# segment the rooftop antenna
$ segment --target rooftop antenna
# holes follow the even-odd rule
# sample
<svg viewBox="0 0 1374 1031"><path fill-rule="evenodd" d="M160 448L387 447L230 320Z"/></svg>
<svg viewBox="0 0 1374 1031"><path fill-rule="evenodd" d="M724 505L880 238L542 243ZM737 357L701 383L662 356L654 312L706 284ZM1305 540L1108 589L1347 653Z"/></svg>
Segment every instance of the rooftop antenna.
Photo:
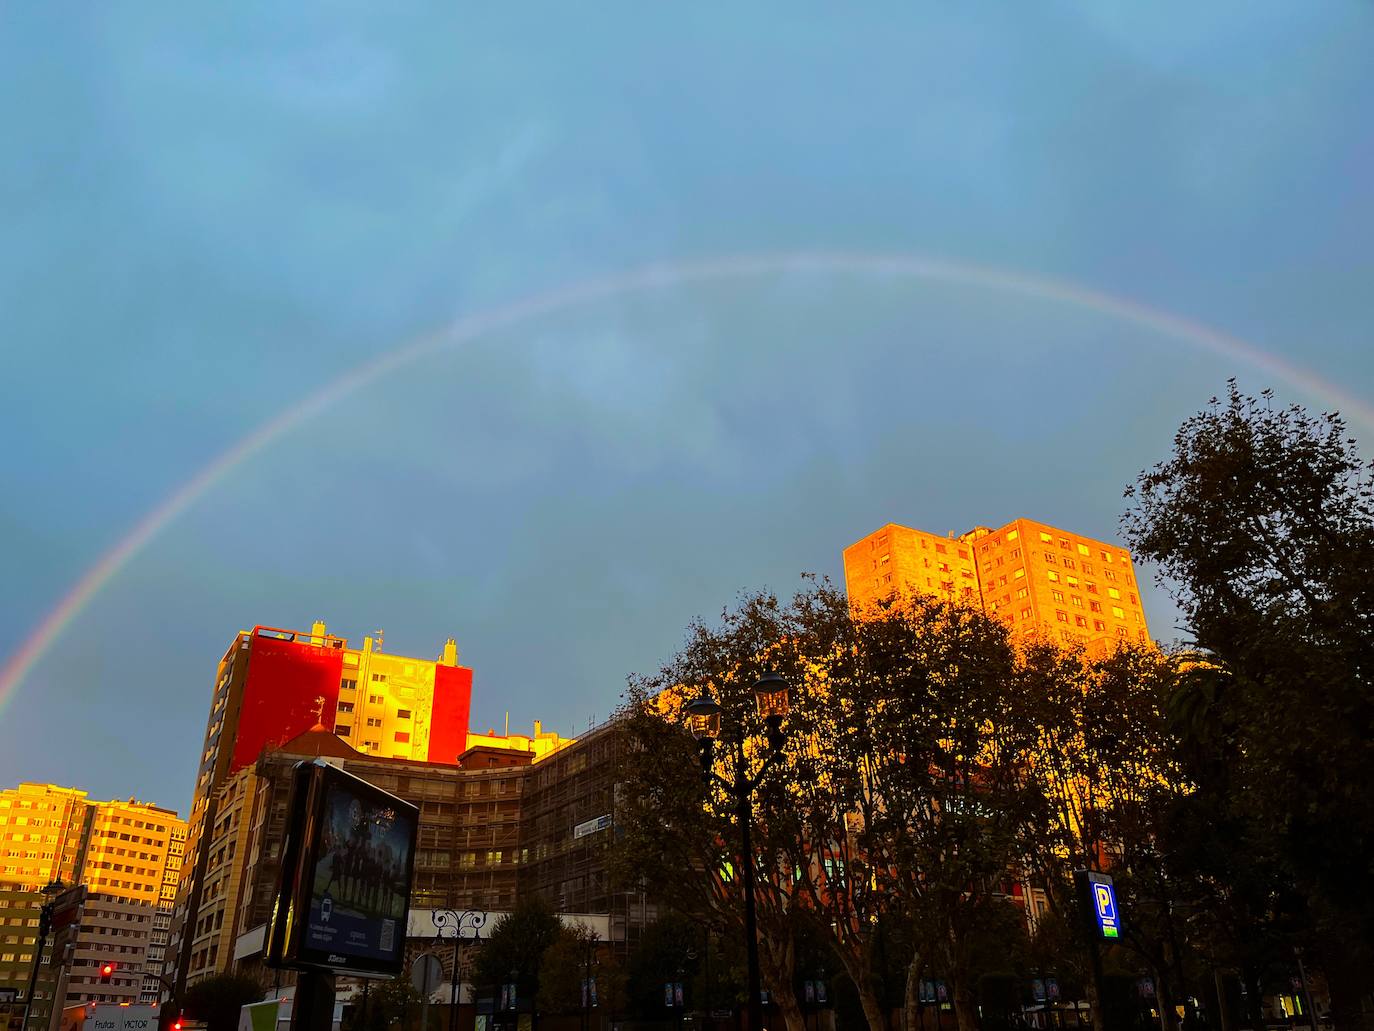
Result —
<svg viewBox="0 0 1374 1031"><path fill-rule="evenodd" d="M376 635L375 650L379 652L383 650L384 636L384 630L380 628L375 633Z"/></svg>
<svg viewBox="0 0 1374 1031"><path fill-rule="evenodd" d="M505 714L504 732L504 736L509 737L509 711L507 710Z"/></svg>

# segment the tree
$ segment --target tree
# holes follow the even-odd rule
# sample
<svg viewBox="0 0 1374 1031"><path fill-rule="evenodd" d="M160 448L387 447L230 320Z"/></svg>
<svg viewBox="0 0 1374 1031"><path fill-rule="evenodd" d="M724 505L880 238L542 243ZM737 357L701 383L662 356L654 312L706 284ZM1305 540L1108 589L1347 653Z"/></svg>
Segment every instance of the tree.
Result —
<svg viewBox="0 0 1374 1031"><path fill-rule="evenodd" d="M418 1023L422 1008L422 997L406 973L392 979L371 983L355 994L349 1017L342 1031L386 1031L394 1024L411 1018ZM432 1011L430 1021L433 1025L440 1015Z"/></svg>
<svg viewBox="0 0 1374 1031"><path fill-rule="evenodd" d="M261 1001L264 994L264 988L258 980L246 975L231 973L220 973L196 982L187 988L182 997L182 1008L187 1018L206 1022L207 1031L237 1031L242 1006Z"/></svg>
<svg viewBox="0 0 1374 1031"><path fill-rule="evenodd" d="M1208 665L1177 697L1178 725L1199 776L1212 775L1198 786L1223 825L1268 868L1276 884L1292 883L1299 927L1294 941L1314 949L1327 976L1337 1026L1360 1025L1360 996L1374 946L1374 894L1350 886L1370 883L1374 850L1374 793L1369 776L1374 754L1374 478L1337 413L1312 416L1298 406L1276 407L1268 390L1258 398L1242 395L1232 380L1225 396L1185 422L1174 439L1173 455L1141 475L1127 494L1134 504L1123 518L1124 534L1140 556L1159 564L1160 578L1178 603L1188 630Z"/></svg>
<svg viewBox="0 0 1374 1031"><path fill-rule="evenodd" d="M885 1027L890 996L882 976L890 965L889 946L902 939L910 1004L924 964L952 980L961 1028L974 1026L977 944L1001 918L1000 902L1018 854L1023 805L1033 797L1022 775L1034 737L1005 627L971 608L934 598L908 597L857 618L840 591L814 580L785 606L766 593L748 595L714 627L694 624L685 647L656 675L633 683L624 719L631 742L620 779L631 786L618 813L618 865L624 877L641 878L655 896L698 920L738 931L742 906L736 870L747 861L757 871L761 964L765 980L791 1029L804 1021L795 993L798 943L807 932L824 937L851 978L871 1027ZM739 819L731 799L718 788L703 790L682 711L684 701L708 690L724 708L723 725L741 733L716 752L716 771L728 781L739 764L757 770L766 731L754 708L750 685L765 667L777 668L793 685L784 760L760 786L752 855L742 857Z"/></svg>
<svg viewBox="0 0 1374 1031"><path fill-rule="evenodd" d="M498 985L508 983L514 970L519 995L526 997L538 994L540 973L546 951L558 940L563 931L561 922L549 902L539 895L527 894L521 897L512 911L499 919L477 953L474 963L474 976L476 985L494 988Z"/></svg>

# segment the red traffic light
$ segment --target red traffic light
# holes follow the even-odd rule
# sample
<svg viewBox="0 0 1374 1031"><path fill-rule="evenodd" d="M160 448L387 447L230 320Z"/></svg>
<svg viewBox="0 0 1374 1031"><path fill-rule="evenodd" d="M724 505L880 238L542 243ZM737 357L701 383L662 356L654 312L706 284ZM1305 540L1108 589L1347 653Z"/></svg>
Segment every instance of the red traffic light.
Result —
<svg viewBox="0 0 1374 1031"><path fill-rule="evenodd" d="M182 1031L182 1023L179 1017L172 1026L173 1031Z"/></svg>
<svg viewBox="0 0 1374 1031"><path fill-rule="evenodd" d="M101 983L109 983L116 968L116 964L107 962L101 966L100 975Z"/></svg>

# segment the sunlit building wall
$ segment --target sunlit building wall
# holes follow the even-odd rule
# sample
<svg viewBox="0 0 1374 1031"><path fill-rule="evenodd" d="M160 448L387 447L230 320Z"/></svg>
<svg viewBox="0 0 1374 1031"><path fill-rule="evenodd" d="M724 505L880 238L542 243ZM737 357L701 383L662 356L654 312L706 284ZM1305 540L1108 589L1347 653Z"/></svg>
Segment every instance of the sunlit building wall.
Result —
<svg viewBox="0 0 1374 1031"><path fill-rule="evenodd" d="M201 968L213 968L228 931L206 925L207 917L221 922L234 908L220 905L220 892L231 892L209 842L221 836L217 825L225 818L241 819L235 796L220 797L238 772L251 769L262 755L319 726L359 752L380 757L454 765L466 748L473 670L459 665L456 642L448 639L436 660L384 653L380 641L366 636L360 648L350 648L347 639L329 633L325 623L316 621L308 632L259 626L237 633L217 667L190 817L185 863L178 890L163 972L169 979L184 984L195 953Z"/></svg>
<svg viewBox="0 0 1374 1031"><path fill-rule="evenodd" d="M976 605L1007 623L1019 637L1039 635L1063 644L1081 644L1093 651L1113 647L1120 642L1141 643L1150 640L1130 552L1120 546L1020 517L999 528L976 527L964 534L944 537L889 523L844 550L845 585L851 602L860 609L902 590L933 594Z"/></svg>

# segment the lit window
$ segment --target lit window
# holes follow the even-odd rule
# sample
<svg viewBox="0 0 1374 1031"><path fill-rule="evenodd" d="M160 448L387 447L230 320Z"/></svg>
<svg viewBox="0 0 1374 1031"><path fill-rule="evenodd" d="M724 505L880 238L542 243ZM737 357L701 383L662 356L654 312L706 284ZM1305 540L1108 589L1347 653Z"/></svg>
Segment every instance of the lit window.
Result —
<svg viewBox="0 0 1374 1031"><path fill-rule="evenodd" d="M1077 546L1078 553L1083 556L1090 556L1090 549L1085 545L1080 542Z"/></svg>
<svg viewBox="0 0 1374 1031"><path fill-rule="evenodd" d="M1122 608L1118 606L1112 606L1112 613L1117 619L1125 619L1125 614Z"/></svg>
<svg viewBox="0 0 1374 1031"><path fill-rule="evenodd" d="M1013 578L1018 580L1024 578L1025 574L1024 568L1018 568L1012 573Z"/></svg>
<svg viewBox="0 0 1374 1031"><path fill-rule="evenodd" d="M1067 575L1066 580L1067 584L1071 587L1077 588L1079 585L1079 581L1077 577L1073 575Z"/></svg>
<svg viewBox="0 0 1374 1031"><path fill-rule="evenodd" d="M1044 543L1050 543L1052 539L1051 535L1043 531L1039 531L1039 537L1040 541Z"/></svg>
<svg viewBox="0 0 1374 1031"><path fill-rule="evenodd" d="M1107 592L1110 598L1114 600L1121 600L1121 593L1117 588L1109 587Z"/></svg>
<svg viewBox="0 0 1374 1031"><path fill-rule="evenodd" d="M1019 535L1019 531L1014 529L1010 531L1006 534L1006 540L1009 542L1018 539Z"/></svg>
<svg viewBox="0 0 1374 1031"><path fill-rule="evenodd" d="M1047 571L1047 578L1053 582L1060 582L1060 576L1058 572L1053 570Z"/></svg>

